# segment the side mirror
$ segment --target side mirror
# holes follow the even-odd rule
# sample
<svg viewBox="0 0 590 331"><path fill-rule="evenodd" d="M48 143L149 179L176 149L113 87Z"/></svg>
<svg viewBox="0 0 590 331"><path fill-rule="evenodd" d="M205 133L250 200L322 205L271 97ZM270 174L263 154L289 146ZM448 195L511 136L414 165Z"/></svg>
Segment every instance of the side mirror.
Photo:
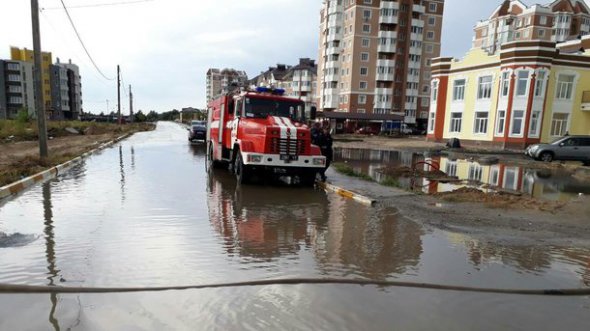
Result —
<svg viewBox="0 0 590 331"><path fill-rule="evenodd" d="M565 142L564 144L563 142L559 144L560 147L564 147L565 146Z"/></svg>
<svg viewBox="0 0 590 331"><path fill-rule="evenodd" d="M311 120L315 120L317 117L317 107L313 106L312 106L310 110L310 118Z"/></svg>

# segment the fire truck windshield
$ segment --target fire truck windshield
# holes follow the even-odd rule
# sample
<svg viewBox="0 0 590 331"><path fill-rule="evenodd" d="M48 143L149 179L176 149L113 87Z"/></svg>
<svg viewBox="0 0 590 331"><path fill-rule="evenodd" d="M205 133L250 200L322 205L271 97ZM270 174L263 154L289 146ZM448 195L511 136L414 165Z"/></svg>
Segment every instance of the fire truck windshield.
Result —
<svg viewBox="0 0 590 331"><path fill-rule="evenodd" d="M265 118L269 116L289 117L293 120L300 121L304 121L304 107L302 102L294 101L281 101L266 99L250 98L246 98L245 103L245 116L248 118Z"/></svg>

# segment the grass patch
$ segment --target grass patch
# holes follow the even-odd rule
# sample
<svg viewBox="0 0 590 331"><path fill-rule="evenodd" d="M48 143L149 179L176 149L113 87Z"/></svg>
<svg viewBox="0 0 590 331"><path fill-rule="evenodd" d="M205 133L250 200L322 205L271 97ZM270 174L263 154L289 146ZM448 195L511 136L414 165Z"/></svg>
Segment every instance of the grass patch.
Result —
<svg viewBox="0 0 590 331"><path fill-rule="evenodd" d="M368 181L374 181L373 178L366 174L359 172L355 171L352 167L346 164L342 163L337 163L333 164L333 166L336 171L344 175L351 177L359 178Z"/></svg>
<svg viewBox="0 0 590 331"><path fill-rule="evenodd" d="M389 176L379 183L382 185L389 187L401 188L401 184L399 182L396 178L390 177Z"/></svg>
<svg viewBox="0 0 590 331"><path fill-rule="evenodd" d="M136 123L123 125L119 126L118 124L112 123L84 122L80 121L47 121L47 131L49 136L56 137L70 136L74 134L65 131L66 128L74 128L82 135L95 135L109 133L125 133L143 131L148 131L153 129L153 124L145 123ZM7 120L0 120L0 141L23 141L38 140L37 121Z"/></svg>

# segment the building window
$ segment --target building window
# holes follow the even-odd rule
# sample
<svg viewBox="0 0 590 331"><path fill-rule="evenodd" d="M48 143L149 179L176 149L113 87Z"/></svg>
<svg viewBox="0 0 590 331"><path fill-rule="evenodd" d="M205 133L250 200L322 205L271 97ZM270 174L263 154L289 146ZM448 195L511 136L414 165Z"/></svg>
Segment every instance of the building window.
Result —
<svg viewBox="0 0 590 331"><path fill-rule="evenodd" d="M363 24L362 29L363 32L366 33L370 33L371 31L371 26L368 24Z"/></svg>
<svg viewBox="0 0 590 331"><path fill-rule="evenodd" d="M465 79L454 80L453 95L453 101L460 101L464 100L465 85L466 81Z"/></svg>
<svg viewBox="0 0 590 331"><path fill-rule="evenodd" d="M357 109L357 113L365 113L366 112L365 109Z"/></svg>
<svg viewBox="0 0 590 331"><path fill-rule="evenodd" d="M458 112L453 112L455 113L451 113L451 119L450 132L453 133L459 133L461 132L462 118L462 113Z"/></svg>
<svg viewBox="0 0 590 331"><path fill-rule="evenodd" d="M358 104L366 104L367 97L365 96L367 95L358 95Z"/></svg>
<svg viewBox="0 0 590 331"><path fill-rule="evenodd" d="M504 98L505 97L508 95L509 91L509 84L510 82L509 77L510 73L506 71L502 73L502 81L501 94Z"/></svg>
<svg viewBox="0 0 590 331"><path fill-rule="evenodd" d="M429 6L429 11L432 12L436 12L437 10L437 4L435 3L430 3Z"/></svg>
<svg viewBox="0 0 590 331"><path fill-rule="evenodd" d="M360 71L361 76L367 76L368 74L368 68L366 67L362 67L361 66Z"/></svg>
<svg viewBox="0 0 590 331"><path fill-rule="evenodd" d="M368 62L369 60L369 53L361 53L361 61L364 62Z"/></svg>
<svg viewBox="0 0 590 331"><path fill-rule="evenodd" d="M435 119L436 113L434 112L430 112L429 117L429 122L428 131L432 133L433 131L434 133Z"/></svg>
<svg viewBox="0 0 590 331"><path fill-rule="evenodd" d="M19 63L8 63L7 66L7 70L16 71L20 70L20 66Z"/></svg>
<svg viewBox="0 0 590 331"><path fill-rule="evenodd" d="M424 108L429 107L429 103L430 99L428 98L421 98L421 106Z"/></svg>
<svg viewBox="0 0 590 331"><path fill-rule="evenodd" d="M538 36L541 38L545 37L545 31L544 29L540 29L538 32Z"/></svg>
<svg viewBox="0 0 590 331"><path fill-rule="evenodd" d="M448 176L455 177L457 176L457 162L455 161L448 161L445 166L445 172Z"/></svg>
<svg viewBox="0 0 590 331"><path fill-rule="evenodd" d="M366 21L367 20L371 18L371 10L363 10L363 17Z"/></svg>
<svg viewBox="0 0 590 331"><path fill-rule="evenodd" d="M482 178L483 171L483 167L481 165L472 163L469 165L469 169L468 180L473 181L481 182Z"/></svg>
<svg viewBox="0 0 590 331"><path fill-rule="evenodd" d="M547 16L541 16L540 19L540 25L547 25Z"/></svg>
<svg viewBox="0 0 590 331"><path fill-rule="evenodd" d="M426 37L427 40L433 40L434 38L434 32L432 31L428 31Z"/></svg>
<svg viewBox="0 0 590 331"><path fill-rule="evenodd" d="M366 48L370 46L370 39L368 38L363 38L362 41L362 47L365 47Z"/></svg>
<svg viewBox="0 0 590 331"><path fill-rule="evenodd" d="M524 118L524 111L522 110L515 110L513 113L512 123L511 128L510 134L513 136L522 136L523 132Z"/></svg>
<svg viewBox="0 0 590 331"><path fill-rule="evenodd" d="M429 17L428 20L428 25L431 26L435 26L436 22L436 18L434 17Z"/></svg>
<svg viewBox="0 0 590 331"><path fill-rule="evenodd" d="M362 81L359 83L359 87L361 90L365 90L367 89L367 85L368 85L366 81Z"/></svg>
<svg viewBox="0 0 590 331"><path fill-rule="evenodd" d="M485 76L479 78L478 91L478 99L491 99L492 81L493 77L491 76Z"/></svg>
<svg viewBox="0 0 590 331"><path fill-rule="evenodd" d="M520 71L518 72L517 91L517 96L524 96L526 95L529 73L528 71Z"/></svg>
<svg viewBox="0 0 590 331"><path fill-rule="evenodd" d="M494 186L498 186L499 182L499 174L500 170L497 166L493 166L491 169L490 184Z"/></svg>
<svg viewBox="0 0 590 331"><path fill-rule="evenodd" d="M476 112L475 115L475 120L474 133L477 134L485 134L487 133L488 121L488 112Z"/></svg>
<svg viewBox="0 0 590 331"><path fill-rule="evenodd" d="M574 79L574 75L566 75L563 74L559 75L557 84L556 93L557 93L556 98L559 99L566 100L570 100L572 96L573 85Z"/></svg>
<svg viewBox="0 0 590 331"><path fill-rule="evenodd" d="M537 77L535 89L535 95L536 97L540 97L543 96L544 92L545 81L546 73L545 71L540 71L537 75Z"/></svg>
<svg viewBox="0 0 590 331"><path fill-rule="evenodd" d="M364 4L372 4L372 0L364 0Z"/></svg>
<svg viewBox="0 0 590 331"><path fill-rule="evenodd" d="M496 130L496 134L499 135L503 135L504 133L505 126L506 112L505 110L499 110L498 113L497 125Z"/></svg>
<svg viewBox="0 0 590 331"><path fill-rule="evenodd" d="M432 84L432 101L435 102L437 101L438 93L438 87L439 83L438 81L434 81Z"/></svg>
<svg viewBox="0 0 590 331"><path fill-rule="evenodd" d="M539 127L540 129L539 122L541 112L539 111L533 111L531 114L530 124L529 131L529 136L536 137L539 135Z"/></svg>
<svg viewBox="0 0 590 331"><path fill-rule="evenodd" d="M560 136L558 137L564 136L567 131L568 121L569 114L559 113L554 113L553 116L551 126L551 136Z"/></svg>
<svg viewBox="0 0 590 331"><path fill-rule="evenodd" d="M20 80L20 75L10 74L8 76L8 81L13 82L19 82Z"/></svg>
<svg viewBox="0 0 590 331"><path fill-rule="evenodd" d="M425 50L427 54L432 54L434 49L433 45L431 44L427 44Z"/></svg>

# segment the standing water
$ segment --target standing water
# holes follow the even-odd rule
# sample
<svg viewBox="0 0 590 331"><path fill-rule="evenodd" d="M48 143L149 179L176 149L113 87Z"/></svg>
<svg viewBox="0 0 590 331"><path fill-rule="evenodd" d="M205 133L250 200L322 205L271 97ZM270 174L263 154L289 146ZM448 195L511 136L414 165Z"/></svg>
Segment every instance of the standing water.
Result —
<svg viewBox="0 0 590 331"><path fill-rule="evenodd" d="M186 131L174 123L159 123L156 131L136 135L92 157L60 177L0 204L0 283L61 286L144 287L199 284L296 277L396 280L454 285L502 288L577 288L590 286L590 250L573 244L549 247L527 240L489 241L463 234L429 228L404 218L391 208L371 208L323 191L297 187L237 186L234 178L223 169L208 176L204 167L204 146L186 144ZM376 330L475 329L585 329L590 321L590 301L589 297L557 298L450 292L402 288L343 285L278 285L254 287L124 294L36 295L0 294L0 330L27 330L252 329Z"/></svg>

